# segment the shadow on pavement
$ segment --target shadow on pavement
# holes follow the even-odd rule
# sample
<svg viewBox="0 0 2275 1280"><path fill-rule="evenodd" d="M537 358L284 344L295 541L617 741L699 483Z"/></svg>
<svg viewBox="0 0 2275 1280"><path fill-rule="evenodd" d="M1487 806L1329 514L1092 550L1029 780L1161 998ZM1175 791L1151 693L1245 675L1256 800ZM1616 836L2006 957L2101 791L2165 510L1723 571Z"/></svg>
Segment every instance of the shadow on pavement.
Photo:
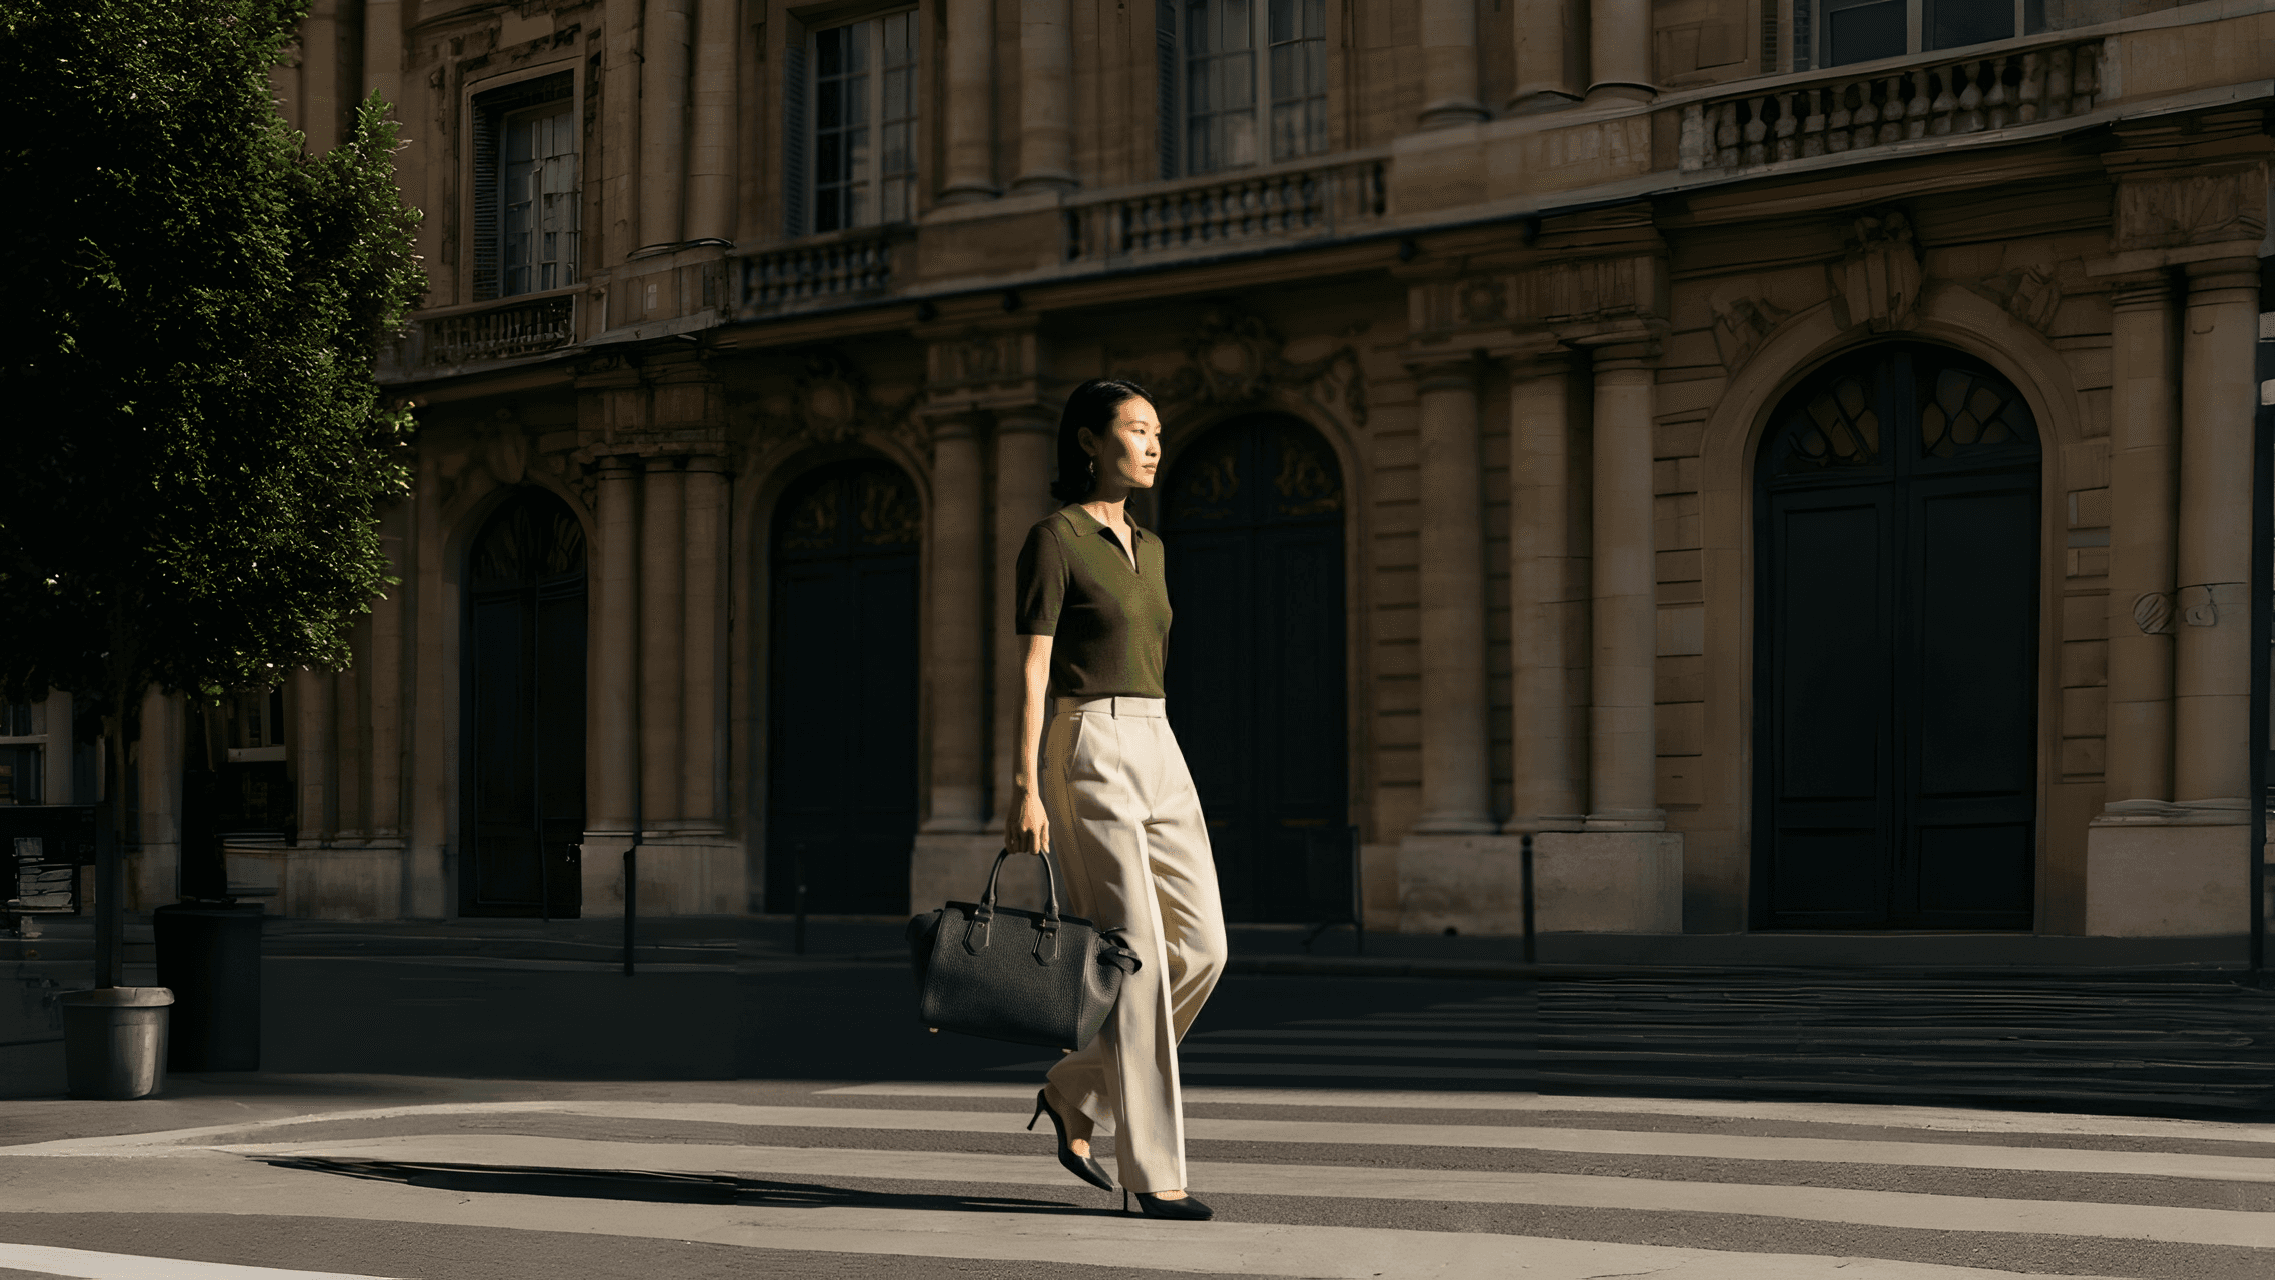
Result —
<svg viewBox="0 0 2275 1280"><path fill-rule="evenodd" d="M717 1175L434 1162L398 1162L319 1157L266 1158L273 1167L334 1174L466 1193L536 1195L643 1202L817 1208L872 1208L1060 1213L1089 1211L1064 1201L988 1196L894 1193Z"/></svg>

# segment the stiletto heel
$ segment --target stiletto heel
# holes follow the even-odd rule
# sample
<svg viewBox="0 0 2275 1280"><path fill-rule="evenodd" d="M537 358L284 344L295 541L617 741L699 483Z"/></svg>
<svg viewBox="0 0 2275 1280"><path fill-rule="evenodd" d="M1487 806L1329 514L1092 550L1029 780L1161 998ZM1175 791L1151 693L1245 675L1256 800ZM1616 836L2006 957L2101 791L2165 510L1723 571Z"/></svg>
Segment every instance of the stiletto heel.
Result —
<svg viewBox="0 0 2275 1280"><path fill-rule="evenodd" d="M1048 1104L1045 1090L1038 1090L1036 1112L1030 1119L1027 1129L1032 1130L1036 1122L1047 1113L1052 1120L1058 1141L1057 1157L1062 1166L1079 1178L1103 1190L1113 1190L1114 1184L1094 1158L1075 1154L1071 1149L1062 1117Z"/></svg>
<svg viewBox="0 0 2275 1280"><path fill-rule="evenodd" d="M1153 1193L1137 1192L1137 1199L1144 1216L1156 1218L1199 1221L1213 1219L1213 1210L1189 1194L1175 1199L1162 1199ZM1127 1189L1125 1187L1125 1210L1126 1214Z"/></svg>

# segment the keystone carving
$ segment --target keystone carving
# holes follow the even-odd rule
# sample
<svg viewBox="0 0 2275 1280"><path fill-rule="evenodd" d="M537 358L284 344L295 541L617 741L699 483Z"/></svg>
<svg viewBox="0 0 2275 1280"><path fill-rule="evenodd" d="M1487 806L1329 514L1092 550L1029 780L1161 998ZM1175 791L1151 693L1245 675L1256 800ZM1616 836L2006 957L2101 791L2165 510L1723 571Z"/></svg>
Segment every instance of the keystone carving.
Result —
<svg viewBox="0 0 2275 1280"><path fill-rule="evenodd" d="M1918 249L1907 216L1898 209L1882 209L1859 218L1853 223L1842 261L1832 269L1836 306L1844 307L1843 326L1868 325L1874 333L1909 328L1917 319L1922 281Z"/></svg>
<svg viewBox="0 0 2275 1280"><path fill-rule="evenodd" d="M1763 340L1790 312L1766 299L1749 296L1734 285L1714 290L1709 300L1715 342L1724 370L1734 371L1741 367Z"/></svg>

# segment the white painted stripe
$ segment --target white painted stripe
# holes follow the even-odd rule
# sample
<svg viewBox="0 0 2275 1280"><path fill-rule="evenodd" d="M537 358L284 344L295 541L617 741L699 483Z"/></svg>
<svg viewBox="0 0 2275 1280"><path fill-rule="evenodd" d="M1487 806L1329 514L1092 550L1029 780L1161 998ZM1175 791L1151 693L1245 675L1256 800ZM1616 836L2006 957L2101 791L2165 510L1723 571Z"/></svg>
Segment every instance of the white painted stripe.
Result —
<svg viewBox="0 0 2275 1280"><path fill-rule="evenodd" d="M2254 1157L2078 1149L1511 1126L1188 1118L1185 1127L1189 1139L1283 1144L1406 1145L1701 1159L1773 1161L2178 1177L2252 1183L2275 1182L2275 1160ZM539 1104L470 1104L397 1114L445 1115L535 1113L759 1126L1004 1134L1025 1131L1026 1113L581 1100ZM247 1126L144 1135L142 1146L105 1138L71 1139L0 1150L0 1156L159 1156L198 1153L197 1140L272 1126Z"/></svg>
<svg viewBox="0 0 2275 1280"><path fill-rule="evenodd" d="M538 1231L875 1256L959 1258L1052 1266L1071 1260L1108 1260L1124 1270L1334 1278L1338 1280L1453 1280L1522 1275L1525 1280L1589 1280L1648 1275L1655 1280L1995 1280L2019 1272L1849 1257L1735 1252L1464 1232L1213 1221L1200 1223L1144 1220L1107 1211L1001 1212L869 1208L680 1205L519 1195L468 1196L450 1191L255 1167L240 1159L208 1152L202 1156L239 1169L212 1179L185 1179L172 1169L128 1164L99 1184L65 1187L34 1183L12 1208L38 1212L131 1213L211 1212L215 1197L230 1196L232 1210L253 1203L274 1217L316 1217ZM1071 1195L1102 1205L1107 1197L1068 1181Z"/></svg>
<svg viewBox="0 0 2275 1280"><path fill-rule="evenodd" d="M99 1252L59 1247L0 1243L0 1267L92 1280L379 1280L345 1273L327 1273Z"/></svg>
<svg viewBox="0 0 2275 1280"><path fill-rule="evenodd" d="M1830 1188L1664 1180L1584 1175L1195 1161L1187 1163L1191 1191L1294 1197L1338 1197L1750 1216L1917 1230L2021 1233L2246 1248L2275 1248L2275 1214L2197 1208L2011 1199ZM223 1148L250 1157L308 1156L417 1162L440 1161L584 1169L720 1173L819 1178L899 1179L965 1185L1004 1183L1072 1189L1072 1180L1053 1158L946 1152L628 1143L488 1134L452 1135L345 1142L275 1143Z"/></svg>
<svg viewBox="0 0 2275 1280"><path fill-rule="evenodd" d="M1645 1118L1653 1116L1818 1123L1929 1131L2052 1136L2132 1137L2153 1140L2224 1141L2275 1145L2275 1124L2205 1121L1847 1103L1700 1100L1548 1095L1514 1091L1425 1091L1294 1089L1224 1085L1192 1087L1182 1091L1187 1103L1389 1109L1543 1111ZM992 1082L882 1082L817 1090L817 1095L1001 1098L1033 1098L1035 1085Z"/></svg>
<svg viewBox="0 0 2275 1280"><path fill-rule="evenodd" d="M1386 1028L1375 1030L1286 1030L1218 1031L1195 1033L1184 1042L1189 1045L1195 1040L1225 1039L1344 1040L1376 1039L1385 1040L1467 1041L1530 1041L1536 1037L1523 1033L1466 1031L1420 1031Z"/></svg>

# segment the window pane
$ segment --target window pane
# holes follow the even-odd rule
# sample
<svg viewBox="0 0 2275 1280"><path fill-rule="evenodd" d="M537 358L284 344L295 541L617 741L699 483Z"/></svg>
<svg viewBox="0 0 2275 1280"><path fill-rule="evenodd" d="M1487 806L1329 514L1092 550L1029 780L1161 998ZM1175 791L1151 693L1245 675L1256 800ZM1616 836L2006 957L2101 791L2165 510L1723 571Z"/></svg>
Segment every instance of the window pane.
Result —
<svg viewBox="0 0 2275 1280"><path fill-rule="evenodd" d="M816 75L827 77L842 75L846 71L844 50L848 32L847 28L837 28L816 33Z"/></svg>
<svg viewBox="0 0 2275 1280"><path fill-rule="evenodd" d="M1288 41L1297 37L1294 23L1295 17L1295 0L1269 0L1269 41L1276 43Z"/></svg>
<svg viewBox="0 0 2275 1280"><path fill-rule="evenodd" d="M1256 130L1256 115L1253 110L1227 113L1222 117L1223 159L1225 167L1237 167L1255 163L1258 157Z"/></svg>
<svg viewBox="0 0 2275 1280"><path fill-rule="evenodd" d="M37 746L0 747L0 804L39 804L41 799L42 748Z"/></svg>
<svg viewBox="0 0 2275 1280"><path fill-rule="evenodd" d="M1928 0L1925 28L1926 47L1932 49L1949 48L2010 38L2015 35L2012 5L1991 0Z"/></svg>
<svg viewBox="0 0 2275 1280"><path fill-rule="evenodd" d="M1304 22L1303 34L1306 38L1323 39L1325 35L1324 0L1303 0Z"/></svg>
<svg viewBox="0 0 2275 1280"><path fill-rule="evenodd" d="M1902 55L1907 52L1906 0L1877 0L1873 2L1832 11L1827 16L1829 55L1826 65L1837 65Z"/></svg>

